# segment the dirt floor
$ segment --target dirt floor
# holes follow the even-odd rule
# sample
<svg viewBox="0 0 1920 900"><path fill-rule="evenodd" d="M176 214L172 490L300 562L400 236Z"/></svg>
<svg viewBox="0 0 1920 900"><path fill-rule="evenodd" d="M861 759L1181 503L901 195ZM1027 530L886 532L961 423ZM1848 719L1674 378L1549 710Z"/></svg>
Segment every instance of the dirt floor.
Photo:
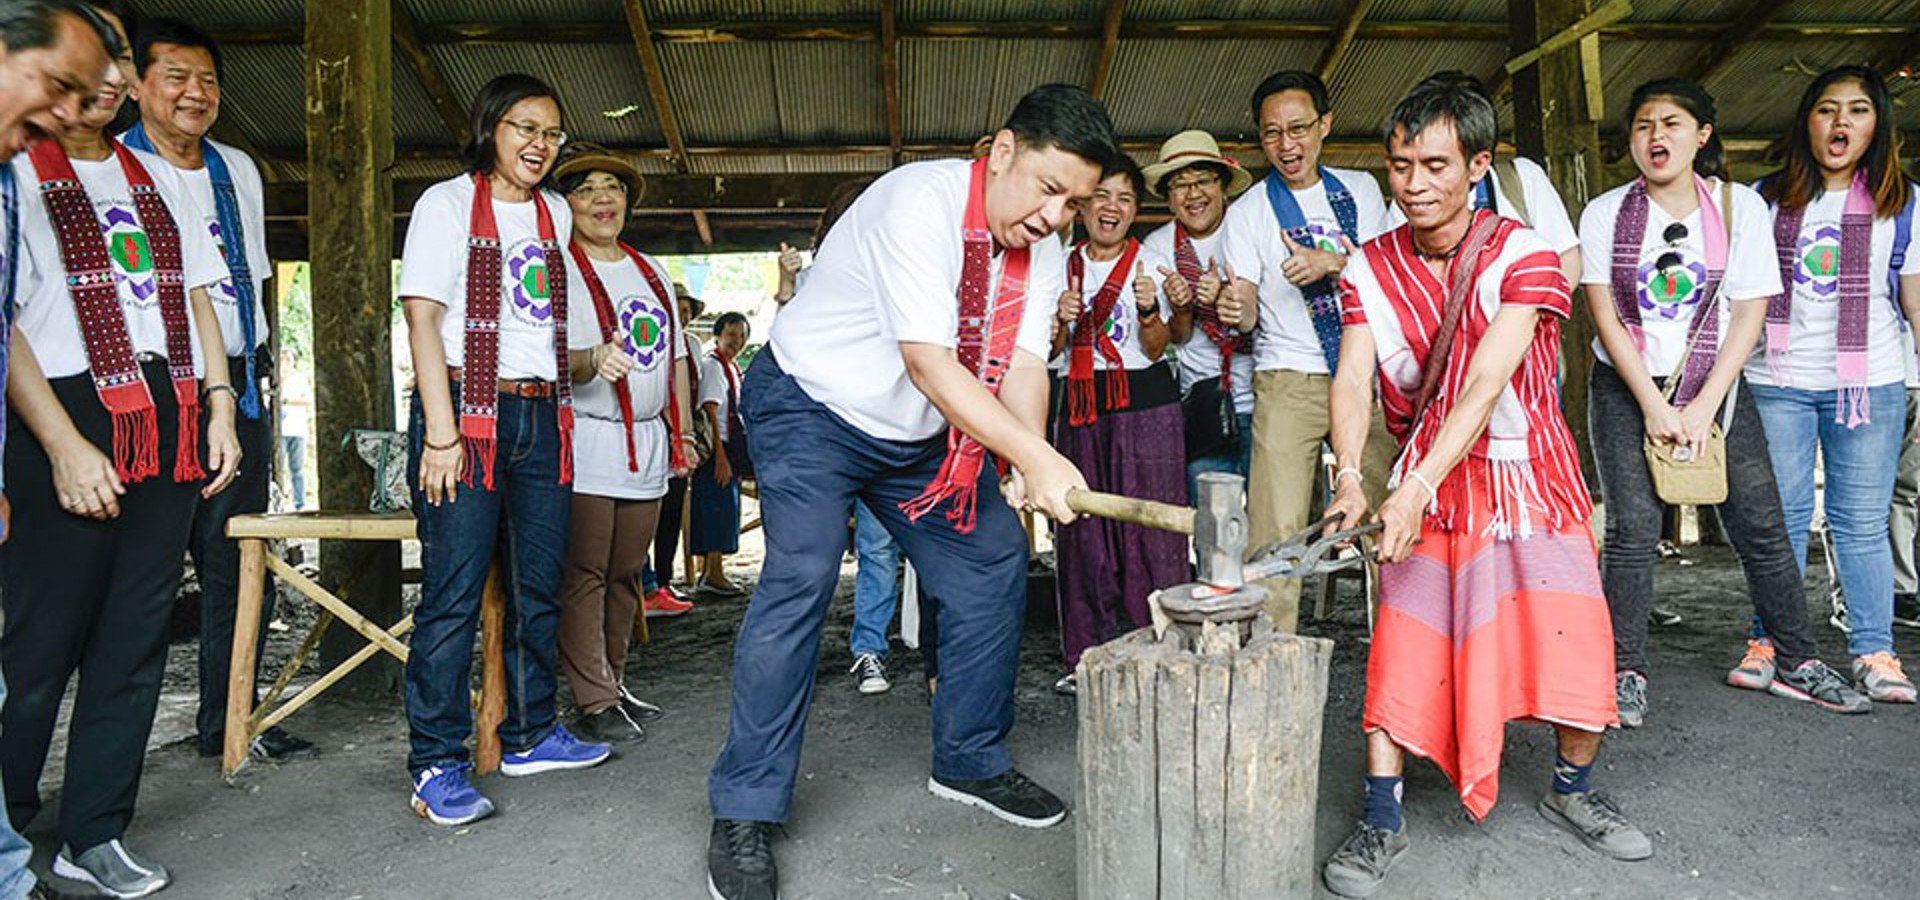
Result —
<svg viewBox="0 0 1920 900"><path fill-rule="evenodd" d="M594 771L480 782L501 809L496 817L459 830L428 826L408 809L404 720L398 704L319 703L287 723L324 750L316 760L247 769L234 787L221 783L216 762L169 742L191 732L193 646L179 644L130 842L172 870L176 883L164 896L203 900L396 898L703 898L708 815L703 779L725 732L731 642L746 601L706 601L685 618L657 623L652 644L635 649L629 683L670 710L644 744ZM1686 615L1683 625L1654 631L1652 707L1648 727L1608 742L1597 779L1656 840L1656 857L1633 865L1600 860L1530 809L1549 779L1552 739L1539 726L1510 728L1501 804L1483 825L1470 823L1434 767L1410 766L1407 810L1413 845L1380 898L1683 898L1920 897L1912 837L1920 828L1920 710L1880 707L1871 716L1846 718L1722 685L1723 670L1738 658L1745 613L1744 586L1727 551L1689 548L1687 560L1661 564L1662 603ZM858 695L846 675L850 603L841 602L827 626L794 821L776 844L785 898L1061 899L1074 897L1073 823L1038 833L1014 827L927 794L927 696L914 651L896 651L894 690L874 698ZM1318 844L1324 859L1359 815L1365 628L1356 596L1348 594L1330 619L1307 629L1338 641L1326 718ZM1058 672L1056 632L1038 624L1027 634L1012 750L1024 771L1072 800L1075 766L1075 707L1049 689ZM1824 575L1816 564L1807 591L1820 620L1826 616ZM1843 636L1824 624L1818 631L1830 662L1844 659ZM33 829L43 872L52 839L45 814ZM1920 659L1920 635L1902 630L1900 648ZM750 580L754 556L747 552L730 569ZM271 655L283 657L297 636L279 634ZM852 564L846 566L840 592L851 597Z"/></svg>

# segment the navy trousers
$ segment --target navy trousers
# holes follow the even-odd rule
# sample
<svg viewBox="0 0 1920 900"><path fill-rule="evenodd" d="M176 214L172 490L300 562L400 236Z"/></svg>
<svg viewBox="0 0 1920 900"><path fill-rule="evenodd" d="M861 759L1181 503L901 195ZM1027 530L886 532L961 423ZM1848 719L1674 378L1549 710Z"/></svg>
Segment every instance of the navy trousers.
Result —
<svg viewBox="0 0 1920 900"><path fill-rule="evenodd" d="M1012 767L1005 743L1014 718L1013 694L1026 600L1026 538L1012 510L1001 499L993 465L980 474L977 527L968 535L956 532L945 516L947 506L910 523L898 505L918 495L934 477L946 453L945 435L917 443L880 440L857 430L808 396L764 347L743 380L743 411L758 477L766 547L764 567L735 646L729 736L710 774L709 797L716 818L784 823L789 817L826 614L835 591L852 502L864 500L919 572L924 596L938 598L939 689L932 699L933 772L942 778L972 780L996 777Z"/></svg>

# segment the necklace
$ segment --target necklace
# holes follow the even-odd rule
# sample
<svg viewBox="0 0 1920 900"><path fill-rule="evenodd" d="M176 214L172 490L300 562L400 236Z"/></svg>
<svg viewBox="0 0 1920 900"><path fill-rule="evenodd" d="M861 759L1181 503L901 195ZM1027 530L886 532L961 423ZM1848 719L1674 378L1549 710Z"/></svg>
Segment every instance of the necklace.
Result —
<svg viewBox="0 0 1920 900"><path fill-rule="evenodd" d="M1451 259L1458 253L1471 230L1471 222L1468 228L1455 243L1452 247L1443 253L1431 253L1421 248L1417 240L1413 242L1416 255L1425 260L1443 262Z"/></svg>

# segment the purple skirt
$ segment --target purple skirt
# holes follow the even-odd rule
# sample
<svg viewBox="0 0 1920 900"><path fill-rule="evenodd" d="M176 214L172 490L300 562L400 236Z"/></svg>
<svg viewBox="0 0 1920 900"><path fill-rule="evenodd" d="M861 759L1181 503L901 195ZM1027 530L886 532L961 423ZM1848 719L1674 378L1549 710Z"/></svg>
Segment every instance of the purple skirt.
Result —
<svg viewBox="0 0 1920 900"><path fill-rule="evenodd" d="M1085 516L1055 530L1058 605L1066 664L1072 668L1086 649L1151 623L1147 597L1154 590L1191 580L1188 537L1176 533ZM1092 490L1181 505L1188 505L1182 409L1177 402L1119 411L1101 410L1093 423L1074 427L1061 418L1055 425L1054 446L1079 468Z"/></svg>

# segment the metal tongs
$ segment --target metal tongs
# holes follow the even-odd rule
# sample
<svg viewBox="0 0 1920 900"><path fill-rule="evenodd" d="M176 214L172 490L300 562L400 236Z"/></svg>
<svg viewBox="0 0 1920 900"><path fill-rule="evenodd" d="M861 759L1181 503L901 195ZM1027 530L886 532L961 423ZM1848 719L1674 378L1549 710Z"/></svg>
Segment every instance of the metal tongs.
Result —
<svg viewBox="0 0 1920 900"><path fill-rule="evenodd" d="M1348 529L1334 530L1333 526L1339 521L1339 516L1328 516L1290 537L1262 546L1252 553L1243 567L1244 578L1248 581L1272 578L1304 578L1310 575L1331 573L1353 569L1364 565L1370 555L1365 551L1343 555L1343 550L1353 546L1356 539L1382 531L1383 524L1378 521Z"/></svg>

